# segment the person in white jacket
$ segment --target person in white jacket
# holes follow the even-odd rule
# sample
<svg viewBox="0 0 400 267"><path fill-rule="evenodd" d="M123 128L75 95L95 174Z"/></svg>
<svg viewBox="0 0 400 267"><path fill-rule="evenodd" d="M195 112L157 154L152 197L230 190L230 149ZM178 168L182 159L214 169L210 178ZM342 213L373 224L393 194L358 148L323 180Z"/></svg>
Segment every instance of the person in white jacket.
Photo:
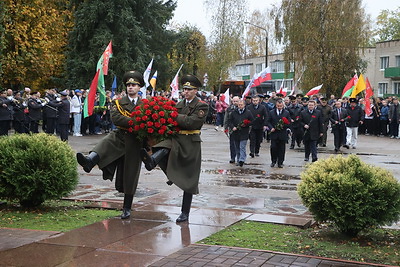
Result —
<svg viewBox="0 0 400 267"><path fill-rule="evenodd" d="M82 105L83 107L82 98L82 91L81 91L78 89L75 90L75 95L72 97L71 102L71 109L70 111L72 115L74 120L73 133L74 136L82 136L82 134L80 132L82 116Z"/></svg>

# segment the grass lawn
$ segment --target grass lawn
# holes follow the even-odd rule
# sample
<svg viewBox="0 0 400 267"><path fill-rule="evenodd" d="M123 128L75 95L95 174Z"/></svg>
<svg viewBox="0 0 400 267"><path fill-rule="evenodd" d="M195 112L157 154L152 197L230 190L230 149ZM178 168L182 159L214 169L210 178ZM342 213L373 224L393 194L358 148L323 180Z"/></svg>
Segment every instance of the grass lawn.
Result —
<svg viewBox="0 0 400 267"><path fill-rule="evenodd" d="M326 226L322 226L306 229L301 229L296 227L266 223L247 221L241 221L197 243L204 244L267 250L290 253L325 257L373 263L393 265L400 265L400 230L376 229L372 230L366 233L362 233L356 238L349 238Z"/></svg>
<svg viewBox="0 0 400 267"><path fill-rule="evenodd" d="M18 203L14 202L0 205L0 227L17 228L40 230L57 231L65 232L77 228L119 215L121 211L113 210L88 208L84 208L85 202L78 202L59 200L61 201L47 201L41 206L34 208L22 208Z"/></svg>

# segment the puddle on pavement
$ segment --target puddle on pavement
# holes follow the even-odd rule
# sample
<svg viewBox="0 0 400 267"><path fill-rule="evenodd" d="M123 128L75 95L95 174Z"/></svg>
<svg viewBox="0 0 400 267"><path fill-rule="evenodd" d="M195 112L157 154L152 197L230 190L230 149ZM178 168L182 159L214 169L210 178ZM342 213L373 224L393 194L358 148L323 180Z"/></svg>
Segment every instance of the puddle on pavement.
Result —
<svg viewBox="0 0 400 267"><path fill-rule="evenodd" d="M261 182L251 181L237 179L233 180L234 179L230 180L223 181L223 185L230 186L238 187L253 188L273 189L278 190L289 190L293 191L296 190L296 184L287 183L275 184L270 184Z"/></svg>
<svg viewBox="0 0 400 267"><path fill-rule="evenodd" d="M239 168L235 169L221 169L207 170L203 170L203 172L210 174L215 174L230 175L234 176L243 175L262 175L266 173L266 171L262 170L254 169L242 168Z"/></svg>

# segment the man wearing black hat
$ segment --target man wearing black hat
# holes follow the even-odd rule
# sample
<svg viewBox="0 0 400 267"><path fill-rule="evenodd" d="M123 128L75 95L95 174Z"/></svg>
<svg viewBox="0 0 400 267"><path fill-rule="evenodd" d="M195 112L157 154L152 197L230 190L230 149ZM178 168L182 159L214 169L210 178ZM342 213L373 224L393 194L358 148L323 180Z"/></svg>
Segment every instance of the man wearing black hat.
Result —
<svg viewBox="0 0 400 267"><path fill-rule="evenodd" d="M8 132L12 118L12 106L14 105L13 101L7 98L7 91L5 90L1 90L0 93L0 136L4 135L8 135Z"/></svg>
<svg viewBox="0 0 400 267"><path fill-rule="evenodd" d="M201 145L200 130L205 122L208 109L208 105L196 97L198 89L202 84L195 75L185 75L181 80L185 99L177 103L176 107L178 112L177 121L180 132L176 135L159 143L152 148L153 154L150 156L145 149L142 149L142 159L147 170L152 170L158 164L167 176L169 185L173 183L183 190L183 198L181 212L180 216L175 221L180 222L188 221L192 200L193 194L199 194L198 186L201 167Z"/></svg>
<svg viewBox="0 0 400 267"><path fill-rule="evenodd" d="M58 124L60 136L61 141L68 141L69 128L70 116L70 102L68 99L68 94L66 91L62 91L61 93L60 91L61 98L61 102L60 100L61 105L57 107L59 108L57 110L58 112Z"/></svg>
<svg viewBox="0 0 400 267"><path fill-rule="evenodd" d="M361 107L359 105L358 107L358 102L356 98L350 98L349 100L350 104L347 109L348 113L348 117L346 123L346 130L347 134L346 141L346 145L344 145L344 147L349 148L350 146L355 149L357 145L358 129L359 125L364 123L364 113ZM343 108L343 104L342 102L342 106Z"/></svg>
<svg viewBox="0 0 400 267"><path fill-rule="evenodd" d="M261 142L262 142L264 132L267 128L267 110L265 106L260 104L260 96L252 96L252 105L246 106L251 113L253 117L252 125L249 136L250 142L250 157L254 159L254 156L259 156Z"/></svg>
<svg viewBox="0 0 400 267"><path fill-rule="evenodd" d="M42 118L42 107L47 103L43 103L40 99L40 93L38 92L32 92L30 97L28 101L29 115L28 114L29 122L30 124L29 129L31 133L37 133L39 132L38 128L39 124L39 122Z"/></svg>
<svg viewBox="0 0 400 267"><path fill-rule="evenodd" d="M295 96L288 96L291 101L290 105L287 108L290 114L291 120L290 128L292 133L290 149L294 149L296 142L298 147L300 148L303 137L303 129L301 126L299 121L300 117L300 113L302 110L302 105L298 104Z"/></svg>
<svg viewBox="0 0 400 267"><path fill-rule="evenodd" d="M328 103L326 98L322 97L321 99L320 97L320 105L317 106L317 109L321 111L322 118L323 124L323 134L320 138L318 143L323 147L326 147L327 138L327 134L330 118L331 118L332 108Z"/></svg>
<svg viewBox="0 0 400 267"><path fill-rule="evenodd" d="M112 101L111 110L111 117L114 124L118 129L111 132L105 137L93 148L88 156L85 156L81 153L77 153L77 158L78 162L86 172L90 172L93 167L97 164L103 172L103 180L112 180L116 171L115 187L118 191L124 194L123 210L121 215L121 219L126 219L130 217L133 198L137 187L141 165L141 160L140 151L143 146L141 142L134 133L131 133L127 130L130 126L129 122L133 119L129 116L141 101L138 95L139 89L145 85L142 74L136 71L129 71L124 74L123 82L126 87L127 95L120 99Z"/></svg>

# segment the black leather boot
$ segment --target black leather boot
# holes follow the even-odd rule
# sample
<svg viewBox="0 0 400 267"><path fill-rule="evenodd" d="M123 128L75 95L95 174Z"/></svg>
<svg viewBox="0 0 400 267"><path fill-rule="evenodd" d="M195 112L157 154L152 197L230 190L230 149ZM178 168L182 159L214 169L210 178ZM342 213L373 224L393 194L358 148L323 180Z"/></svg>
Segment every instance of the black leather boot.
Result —
<svg viewBox="0 0 400 267"><path fill-rule="evenodd" d="M98 154L95 152L90 152L88 156L85 156L81 153L77 153L77 159L78 163L82 166L85 172L89 173L95 165L99 162L100 158Z"/></svg>
<svg viewBox="0 0 400 267"><path fill-rule="evenodd" d="M131 213L131 208L133 200L133 195L131 195L125 194L124 196L123 211L122 209L121 219L128 219L130 217Z"/></svg>
<svg viewBox="0 0 400 267"><path fill-rule="evenodd" d="M192 201L193 194L191 193L184 192L183 197L182 207L180 216L176 219L177 224L178 223L188 221L189 217L190 210Z"/></svg>
<svg viewBox="0 0 400 267"><path fill-rule="evenodd" d="M154 152L151 156L147 153L146 149L143 148L141 151L141 158L145 165L145 168L149 171L155 168L160 161L169 153L170 149L164 148L158 150Z"/></svg>

